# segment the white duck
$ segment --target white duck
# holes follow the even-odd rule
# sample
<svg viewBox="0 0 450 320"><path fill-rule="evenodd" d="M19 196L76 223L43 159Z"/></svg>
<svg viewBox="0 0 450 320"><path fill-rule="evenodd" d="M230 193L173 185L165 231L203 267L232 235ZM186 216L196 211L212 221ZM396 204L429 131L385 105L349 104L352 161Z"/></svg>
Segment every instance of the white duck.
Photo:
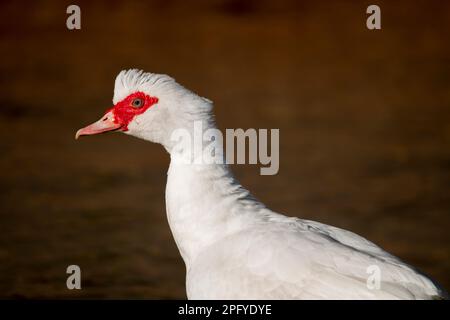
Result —
<svg viewBox="0 0 450 320"><path fill-rule="evenodd" d="M188 151L182 148L176 148L170 134L176 129L183 128L192 131L194 121L202 121L204 129L215 127L212 114L212 102L197 95L181 86L168 76L143 72L135 69L121 72L116 78L113 101L114 105L100 120L78 131L76 137L111 131L120 131L153 142L162 144L171 156L166 192L167 217L174 237L187 269L186 281L187 295L189 299L442 299L448 295L428 278L413 268L367 240L351 232L317 222L288 217L271 211L255 199L234 179L227 166L222 164L192 164L176 161ZM372 276L380 277L372 285L367 280Z"/></svg>

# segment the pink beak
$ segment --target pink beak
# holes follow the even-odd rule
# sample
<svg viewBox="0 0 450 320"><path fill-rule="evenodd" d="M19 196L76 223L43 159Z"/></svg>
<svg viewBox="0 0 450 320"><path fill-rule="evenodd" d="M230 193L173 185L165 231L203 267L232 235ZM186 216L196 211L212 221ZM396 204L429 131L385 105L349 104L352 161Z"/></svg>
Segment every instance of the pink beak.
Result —
<svg viewBox="0 0 450 320"><path fill-rule="evenodd" d="M89 135L93 135L120 129L122 125L114 122L114 116L112 112L113 111L108 111L102 118L96 122L85 127L80 129L76 132L75 139L77 139L81 136Z"/></svg>

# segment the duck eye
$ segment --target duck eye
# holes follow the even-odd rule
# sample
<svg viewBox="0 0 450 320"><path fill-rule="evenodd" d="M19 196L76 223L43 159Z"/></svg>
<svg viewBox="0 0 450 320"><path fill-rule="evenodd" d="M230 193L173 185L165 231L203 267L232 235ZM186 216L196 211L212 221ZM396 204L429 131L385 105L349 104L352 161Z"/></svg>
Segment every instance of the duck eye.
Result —
<svg viewBox="0 0 450 320"><path fill-rule="evenodd" d="M137 108L141 108L144 104L144 103L143 99L139 98L135 98L134 100L133 98L131 105L133 106L131 107Z"/></svg>

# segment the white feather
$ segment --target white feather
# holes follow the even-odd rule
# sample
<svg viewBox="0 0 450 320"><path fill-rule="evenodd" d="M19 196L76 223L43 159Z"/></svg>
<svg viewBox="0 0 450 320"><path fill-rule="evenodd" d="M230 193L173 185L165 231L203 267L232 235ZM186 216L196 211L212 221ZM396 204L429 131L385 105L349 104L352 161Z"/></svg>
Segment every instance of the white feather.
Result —
<svg viewBox="0 0 450 320"><path fill-rule="evenodd" d="M207 128L214 128L214 122L211 114L212 102L200 97L179 85L171 77L130 70L121 72L116 80L114 102L118 101L135 91L143 91L159 98L158 104L134 120L128 133L150 141L161 143L171 155L166 192L167 217L174 237L187 268L186 288L189 299L429 299L446 295L432 281L414 269L367 240L351 232L316 222L287 217L271 211L258 201L234 179L226 165L209 165L181 164L174 160L177 156L173 151L169 136L172 131L178 128L191 128L193 120L202 120ZM367 268L372 265L379 266L381 281L379 289L369 289L367 285Z"/></svg>

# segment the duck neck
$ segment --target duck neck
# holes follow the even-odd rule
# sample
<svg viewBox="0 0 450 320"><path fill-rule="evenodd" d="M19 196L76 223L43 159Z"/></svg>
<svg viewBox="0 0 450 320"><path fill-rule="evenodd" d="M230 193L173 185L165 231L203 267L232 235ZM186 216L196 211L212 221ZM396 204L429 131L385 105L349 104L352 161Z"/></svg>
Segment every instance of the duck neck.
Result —
<svg viewBox="0 0 450 320"><path fill-rule="evenodd" d="M259 202L252 198L248 191L241 186L234 178L226 164L213 162L205 163L204 159L200 160L187 148L181 147L170 150L171 160L166 189L166 206L168 221L177 245L188 269L190 264L202 250L224 237L245 227L244 218L246 212L253 212L264 207ZM215 149L219 157L221 157L222 143L216 139ZM193 161L184 161L188 158ZM202 144L203 148L209 147Z"/></svg>

